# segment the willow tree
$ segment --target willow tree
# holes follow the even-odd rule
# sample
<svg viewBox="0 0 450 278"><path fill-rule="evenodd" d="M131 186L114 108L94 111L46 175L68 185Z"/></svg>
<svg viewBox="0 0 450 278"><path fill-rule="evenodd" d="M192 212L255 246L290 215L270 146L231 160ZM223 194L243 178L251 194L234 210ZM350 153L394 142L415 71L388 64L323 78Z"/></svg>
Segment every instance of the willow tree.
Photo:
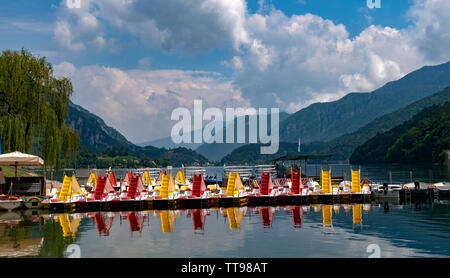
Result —
<svg viewBox="0 0 450 278"><path fill-rule="evenodd" d="M66 78L54 78L52 65L43 58L34 57L31 53L23 49L19 51L3 51L0 57L0 134L2 142L2 152L18 151L37 154L42 156L47 166L59 168L62 161L77 153L79 142L79 138L77 132L66 125L65 120L68 115L68 106L73 89L70 80Z"/></svg>

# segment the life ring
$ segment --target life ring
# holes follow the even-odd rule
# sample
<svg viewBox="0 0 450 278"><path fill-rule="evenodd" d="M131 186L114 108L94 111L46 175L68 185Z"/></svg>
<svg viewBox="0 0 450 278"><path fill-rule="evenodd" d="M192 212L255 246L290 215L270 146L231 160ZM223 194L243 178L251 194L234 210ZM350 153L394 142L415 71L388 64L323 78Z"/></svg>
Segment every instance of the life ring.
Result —
<svg viewBox="0 0 450 278"><path fill-rule="evenodd" d="M6 197L6 200L19 200L19 198L15 196L10 196Z"/></svg>

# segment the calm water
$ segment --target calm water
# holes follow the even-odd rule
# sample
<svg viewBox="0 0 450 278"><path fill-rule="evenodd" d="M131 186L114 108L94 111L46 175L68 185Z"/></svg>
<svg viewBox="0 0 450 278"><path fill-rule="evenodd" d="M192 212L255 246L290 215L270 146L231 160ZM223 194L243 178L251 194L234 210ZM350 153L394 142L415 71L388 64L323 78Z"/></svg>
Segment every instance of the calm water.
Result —
<svg viewBox="0 0 450 278"><path fill-rule="evenodd" d="M0 212L0 256L71 257L79 246L80 257L260 257L367 257L374 252L366 249L371 244L376 244L379 248L381 257L450 257L450 201L441 200L430 203L400 205L392 204L383 204L336 206L303 206L279 207L238 208L203 210L81 213L65 214L48 214L38 211L28 211Z"/></svg>

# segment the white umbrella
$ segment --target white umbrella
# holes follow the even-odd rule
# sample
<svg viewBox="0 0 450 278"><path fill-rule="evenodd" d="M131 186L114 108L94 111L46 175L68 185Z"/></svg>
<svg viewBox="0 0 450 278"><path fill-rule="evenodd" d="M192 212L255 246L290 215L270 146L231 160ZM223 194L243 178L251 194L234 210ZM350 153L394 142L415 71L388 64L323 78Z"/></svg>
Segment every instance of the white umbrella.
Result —
<svg viewBox="0 0 450 278"><path fill-rule="evenodd" d="M0 155L0 165L11 165L15 166L15 176L17 179L17 167L20 165L42 165L44 164L44 160L40 157L28 154L25 154L17 151L15 152Z"/></svg>
<svg viewBox="0 0 450 278"><path fill-rule="evenodd" d="M44 163L43 159L37 156L26 154L17 151L15 152L0 155L0 165L13 165L16 167L15 172L17 178L17 166L22 165L43 165Z"/></svg>
<svg viewBox="0 0 450 278"><path fill-rule="evenodd" d="M44 162L40 157L28 154L25 154L17 151L15 152L0 155L0 165L42 165L45 163Z"/></svg>

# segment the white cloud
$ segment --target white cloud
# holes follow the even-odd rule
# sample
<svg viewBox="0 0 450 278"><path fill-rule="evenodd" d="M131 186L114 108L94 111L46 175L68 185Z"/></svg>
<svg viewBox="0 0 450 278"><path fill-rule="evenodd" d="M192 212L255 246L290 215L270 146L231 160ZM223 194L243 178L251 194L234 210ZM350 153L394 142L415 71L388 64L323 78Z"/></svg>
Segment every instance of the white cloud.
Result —
<svg viewBox="0 0 450 278"><path fill-rule="evenodd" d="M126 71L115 68L96 66L90 66L77 69L70 63L65 62L55 66L55 76L70 76L74 87L73 101L104 119L106 123L116 128L134 142L140 142L169 136L171 128L175 122L171 122L170 117L172 110L178 107L192 107L194 99L203 99L204 109L208 107L244 107L250 104L243 98L240 91L233 88L231 82L226 80L219 74L200 71L160 70L151 71L139 70Z"/></svg>
<svg viewBox="0 0 450 278"><path fill-rule="evenodd" d="M193 2L189 1L177 0L154 1L144 0L127 1L123 0L84 0L81 9L72 9L68 8L65 0L60 3L58 20L55 30L55 39L63 46L73 51L82 50L84 46L95 43L99 38L108 41L104 36L106 29L111 27L119 31L127 32L139 38L147 45L169 51L179 47L195 52L230 45L237 50L242 42L247 42L247 35L244 27L247 7L245 0L206 0ZM66 35L61 36L61 31L65 31Z"/></svg>
<svg viewBox="0 0 450 278"><path fill-rule="evenodd" d="M266 105L270 103L277 103L283 109L293 112L312 103L335 100L352 91L360 92L371 91L390 81L401 78L406 74L427 64L437 64L450 60L450 18L450 2L443 0L417 0L408 12L413 23L409 28L401 29L371 25L354 38L350 38L345 26L311 14L288 16L273 7L268 13L248 15L245 26L249 39L248 43L243 44L243 51L223 64L234 67L234 82L236 87L241 88L243 94L251 100L253 105Z"/></svg>
<svg viewBox="0 0 450 278"><path fill-rule="evenodd" d="M76 92L75 96L78 102L94 112L98 111L109 123L130 135L130 139L140 141L149 139L143 137L155 135L153 131L139 137L127 121L145 124L148 116L156 129L164 128L163 124L167 117L166 111L178 106L189 106L194 97L206 98L212 106L230 105L227 99L231 97L238 104L251 102L252 106L268 107L276 105L283 109L293 112L314 102L335 100L352 91L361 92L373 90L424 65L437 64L450 60L450 0L415 0L408 13L411 23L408 28L402 29L371 25L352 39L345 26L312 14L287 16L281 11L263 1L259 1L259 12L249 15L245 0L205 0L194 2L178 0L157 1L137 0L85 0L82 9L66 9L62 2L58 11L58 19L54 31L56 40L67 49L74 51L90 49L111 49L113 41L119 41L121 35L137 37L148 47L168 51L180 49L190 52L199 52L219 48L231 48L232 57L222 63L233 69L232 81L225 80L220 76L212 73L189 71L125 71L118 69L93 66L76 69L74 73ZM151 60L144 58L137 64L142 68L149 65ZM61 71L71 69L68 65L61 64ZM92 104L105 103L100 109Z"/></svg>
<svg viewBox="0 0 450 278"><path fill-rule="evenodd" d="M450 1L446 0L415 0L414 4L408 12L409 17L414 21L415 26L411 31L411 36L414 40L414 44L418 46L427 59L433 62L441 62L444 60L448 60L450 56Z"/></svg>

